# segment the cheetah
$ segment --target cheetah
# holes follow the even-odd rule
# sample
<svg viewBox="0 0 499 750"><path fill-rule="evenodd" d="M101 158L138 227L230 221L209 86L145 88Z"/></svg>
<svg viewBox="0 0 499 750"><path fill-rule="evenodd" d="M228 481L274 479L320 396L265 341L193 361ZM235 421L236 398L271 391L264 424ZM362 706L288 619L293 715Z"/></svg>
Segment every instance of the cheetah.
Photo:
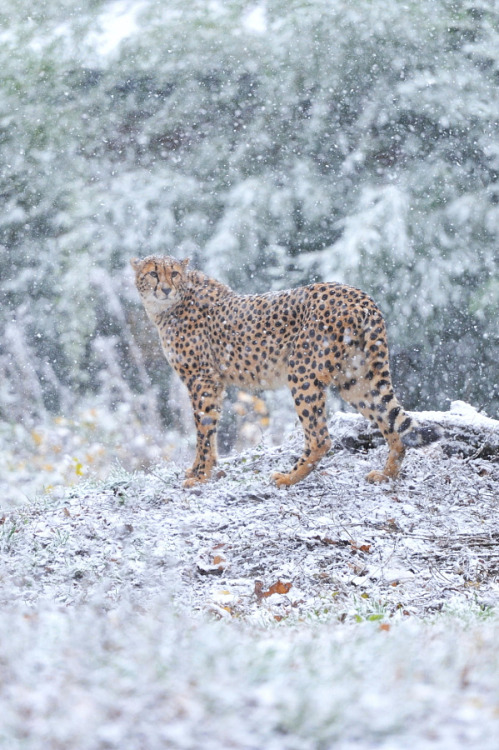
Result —
<svg viewBox="0 0 499 750"><path fill-rule="evenodd" d="M403 410L394 393L391 381L386 333L383 316L373 300L365 293L353 287L334 282L313 284L289 290L250 295L237 294L227 286L196 270L187 270L189 260L150 256L131 260L137 288L148 316L157 328L164 354L187 388L192 406L197 435L196 455L192 467L186 471L185 488L209 480L217 460L216 433L226 385L235 385L242 389L272 389L288 384L304 434L304 452L290 471L271 475L277 486L293 485L308 475L330 448L331 441L326 420L326 390L329 385L335 386L344 400L353 406L380 430L390 449L383 471L370 471L365 478L370 482L383 482L398 476L406 448L429 444L440 437L437 428L421 426Z"/></svg>

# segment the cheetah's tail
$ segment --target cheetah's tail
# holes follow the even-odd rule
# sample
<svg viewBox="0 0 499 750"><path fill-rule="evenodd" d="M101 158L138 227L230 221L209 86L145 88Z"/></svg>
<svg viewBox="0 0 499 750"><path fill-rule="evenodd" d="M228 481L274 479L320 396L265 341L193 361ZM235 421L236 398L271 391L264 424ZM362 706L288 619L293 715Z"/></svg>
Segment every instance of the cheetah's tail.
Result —
<svg viewBox="0 0 499 750"><path fill-rule="evenodd" d="M411 426L410 430L401 436L402 443L407 447L416 448L430 444L438 440L442 437L442 431L440 427L432 425L421 426L413 421L413 426Z"/></svg>

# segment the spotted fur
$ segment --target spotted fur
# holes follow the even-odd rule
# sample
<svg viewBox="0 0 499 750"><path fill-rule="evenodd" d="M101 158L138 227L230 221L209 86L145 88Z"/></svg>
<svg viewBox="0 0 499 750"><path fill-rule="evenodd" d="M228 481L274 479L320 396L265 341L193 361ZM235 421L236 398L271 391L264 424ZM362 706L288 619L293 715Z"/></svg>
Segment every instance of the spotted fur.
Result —
<svg viewBox="0 0 499 750"><path fill-rule="evenodd" d="M379 428L389 446L389 453L383 472L371 471L366 478L371 482L385 481L398 475L406 446L424 445L438 438L437 430L421 427L403 409L394 394L391 382L385 324L381 313L372 299L362 291L339 283L320 283L285 291L254 295L241 295L200 272L187 269L188 260L152 256L131 261L136 275L136 284L148 316L157 328L165 356L187 387L192 405L197 434L197 447L194 463L187 472L184 486L192 486L209 478L217 460L216 433L225 387L232 384L244 389L272 389L285 384L289 386L305 438L304 451L289 473L277 473L272 476L278 486L294 484L309 474L331 446L326 419L326 390L329 385L335 386L343 398Z"/></svg>

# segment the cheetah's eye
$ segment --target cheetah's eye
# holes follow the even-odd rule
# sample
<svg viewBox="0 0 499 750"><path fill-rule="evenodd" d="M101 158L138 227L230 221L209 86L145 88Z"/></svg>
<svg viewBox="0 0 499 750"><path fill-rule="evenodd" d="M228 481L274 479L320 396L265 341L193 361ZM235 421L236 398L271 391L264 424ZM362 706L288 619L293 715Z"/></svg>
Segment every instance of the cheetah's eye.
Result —
<svg viewBox="0 0 499 750"><path fill-rule="evenodd" d="M172 271L171 274L171 278L173 278L179 275L179 272L177 271Z"/></svg>
<svg viewBox="0 0 499 750"><path fill-rule="evenodd" d="M150 272L149 271L149 275L156 280L159 280L159 278L158 274L154 271Z"/></svg>

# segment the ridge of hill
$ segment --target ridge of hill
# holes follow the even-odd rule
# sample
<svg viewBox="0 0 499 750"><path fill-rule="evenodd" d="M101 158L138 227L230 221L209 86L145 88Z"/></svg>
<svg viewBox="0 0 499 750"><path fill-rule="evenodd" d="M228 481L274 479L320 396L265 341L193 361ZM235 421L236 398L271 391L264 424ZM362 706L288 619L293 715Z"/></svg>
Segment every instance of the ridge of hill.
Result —
<svg viewBox="0 0 499 750"><path fill-rule="evenodd" d="M270 483L270 472L290 464L301 445L301 434L293 435L278 448L261 446L221 461L217 480L187 491L181 488L182 470L168 462L134 474L117 469L105 482L87 482L40 497L18 509L0 511L0 628L10 636L0 641L0 747L92 750L173 748L297 750L412 747L422 750L463 746L495 750L499 733L499 664L497 655L499 584L499 422L480 415L468 405L456 401L448 413L419 413L420 421L442 425L442 441L408 453L400 479L377 487L367 483L363 475L382 463L387 447L358 415L339 413L330 420L335 445L316 471L296 486L279 490Z"/></svg>

